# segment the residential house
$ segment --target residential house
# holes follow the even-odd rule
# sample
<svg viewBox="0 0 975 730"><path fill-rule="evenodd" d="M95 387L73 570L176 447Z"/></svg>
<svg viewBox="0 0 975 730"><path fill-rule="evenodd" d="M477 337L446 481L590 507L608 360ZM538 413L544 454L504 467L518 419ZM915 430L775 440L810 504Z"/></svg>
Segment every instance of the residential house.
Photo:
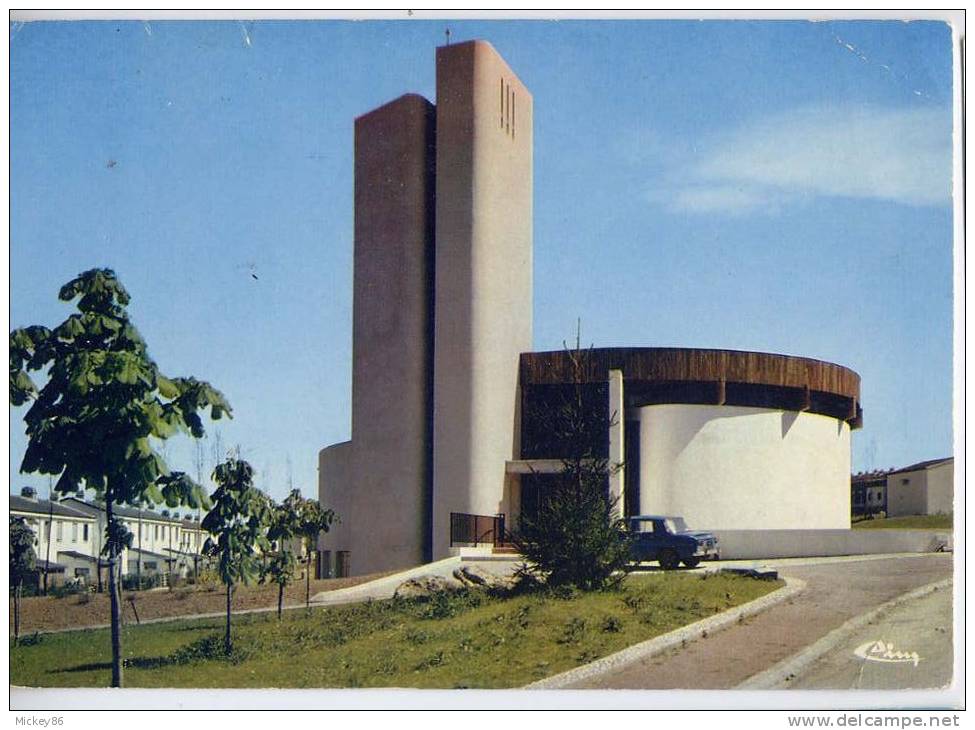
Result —
<svg viewBox="0 0 975 730"><path fill-rule="evenodd" d="M24 517L36 536L35 548L39 575L47 571L49 580L56 584L68 578L79 578L88 581L97 581L94 561L76 559L75 555L96 556L100 538L97 520L84 511L63 503L38 498L34 487L24 487L19 495L10 495L10 516Z"/></svg>
<svg viewBox="0 0 975 730"><path fill-rule="evenodd" d="M868 472L859 472L851 476L851 509L853 517L871 516L887 511L887 476L891 470L875 470Z"/></svg>
<svg viewBox="0 0 975 730"><path fill-rule="evenodd" d="M912 515L952 514L953 508L954 458L948 457L920 462L890 472L887 476L887 517Z"/></svg>
<svg viewBox="0 0 975 730"><path fill-rule="evenodd" d="M158 573L175 573L185 576L199 570L199 559L205 536L199 522L186 515L182 516L165 509L159 512L150 509L116 505L112 510L133 536L131 549L125 551L123 558L123 573L127 575L150 575ZM67 498L64 502L98 520L99 530L103 535L107 520L103 504L87 502L80 495Z"/></svg>

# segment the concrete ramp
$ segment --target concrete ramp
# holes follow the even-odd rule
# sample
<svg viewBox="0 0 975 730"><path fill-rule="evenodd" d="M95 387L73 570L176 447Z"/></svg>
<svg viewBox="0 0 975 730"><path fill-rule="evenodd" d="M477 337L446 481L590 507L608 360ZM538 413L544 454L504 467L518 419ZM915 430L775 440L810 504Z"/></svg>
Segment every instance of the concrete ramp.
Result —
<svg viewBox="0 0 975 730"><path fill-rule="evenodd" d="M952 550L952 532L943 530L885 529L868 530L820 529L805 530L714 530L719 542L722 559L733 560L762 559L800 557L823 557L896 553L922 553Z"/></svg>
<svg viewBox="0 0 975 730"><path fill-rule="evenodd" d="M317 594L311 598L311 603L317 605L329 605L355 602L370 599L375 600L392 597L397 587L403 582L411 578L429 575L437 575L445 577L452 575L453 570L459 567L461 561L459 555L412 568L347 588L322 592Z"/></svg>

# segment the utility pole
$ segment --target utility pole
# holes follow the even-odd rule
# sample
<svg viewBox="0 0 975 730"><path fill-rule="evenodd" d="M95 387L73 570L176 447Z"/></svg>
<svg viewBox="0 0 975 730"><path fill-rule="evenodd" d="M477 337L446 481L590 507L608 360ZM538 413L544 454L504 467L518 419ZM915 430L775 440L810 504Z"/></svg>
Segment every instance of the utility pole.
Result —
<svg viewBox="0 0 975 730"><path fill-rule="evenodd" d="M138 545L137 568L137 580L138 588L140 591L142 587L141 574L141 568L143 557L143 547L142 536L143 532L142 509L142 500L140 500L138 506Z"/></svg>
<svg viewBox="0 0 975 730"><path fill-rule="evenodd" d="M50 558L51 540L53 533L53 478L49 475L48 483L49 518L47 525L47 537L46 550L45 567L43 581L43 595L48 595L48 577L50 569Z"/></svg>

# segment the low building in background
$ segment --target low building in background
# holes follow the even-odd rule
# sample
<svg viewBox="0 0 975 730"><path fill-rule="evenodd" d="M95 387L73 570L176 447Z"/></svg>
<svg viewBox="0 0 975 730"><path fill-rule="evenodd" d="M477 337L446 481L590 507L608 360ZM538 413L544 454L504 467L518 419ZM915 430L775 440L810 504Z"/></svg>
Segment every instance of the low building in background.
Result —
<svg viewBox="0 0 975 730"><path fill-rule="evenodd" d="M953 456L916 463L890 472L887 476L887 517L914 515L953 514L954 461Z"/></svg>
<svg viewBox="0 0 975 730"><path fill-rule="evenodd" d="M38 580L43 582L42 573L48 572L49 585L58 584L66 579L75 578L88 579L87 564L79 565L68 556L75 553L96 556L99 543L98 521L90 514L65 503L38 498L33 487L24 487L19 495L10 495L9 509L11 517L23 517L36 536L35 550L37 558Z"/></svg>
<svg viewBox="0 0 975 730"><path fill-rule="evenodd" d="M851 513L854 518L872 516L887 512L887 476L891 470L874 470L869 472L859 472L851 476Z"/></svg>
<svg viewBox="0 0 975 730"><path fill-rule="evenodd" d="M107 520L104 504L85 500L82 492L57 501L39 499L33 487L24 487L19 495L10 495L10 514L14 517L24 517L35 534L37 541L35 546L39 576L47 569L50 586L73 578L98 587L107 583L107 565L103 552ZM199 520L191 515L116 505L114 512L133 536L132 548L124 550L120 558L122 575L152 574L185 576L197 574L204 564L201 553L206 537Z"/></svg>
<svg viewBox="0 0 975 730"><path fill-rule="evenodd" d="M123 575L137 575L144 570L146 563L154 564L147 571L187 576L199 569L201 551L206 535L197 519L164 510L160 512L126 506L116 506L113 511L133 535L132 550L126 550L122 555ZM83 497L73 496L61 502L98 519L97 551L101 550L107 520L103 504L85 501ZM138 551L144 554L141 560L129 553Z"/></svg>

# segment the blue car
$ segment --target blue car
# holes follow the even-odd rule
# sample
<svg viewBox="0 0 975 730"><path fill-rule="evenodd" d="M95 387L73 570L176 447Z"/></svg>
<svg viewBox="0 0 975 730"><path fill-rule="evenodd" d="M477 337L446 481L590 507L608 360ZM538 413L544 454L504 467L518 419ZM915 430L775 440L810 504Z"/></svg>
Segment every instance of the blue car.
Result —
<svg viewBox="0 0 975 730"><path fill-rule="evenodd" d="M695 567L703 560L718 560L720 556L717 538L710 532L690 531L682 517L653 515L636 515L628 518L628 525L633 537L632 549L634 561L639 562L657 561L664 570L674 570L682 563L691 568Z"/></svg>

